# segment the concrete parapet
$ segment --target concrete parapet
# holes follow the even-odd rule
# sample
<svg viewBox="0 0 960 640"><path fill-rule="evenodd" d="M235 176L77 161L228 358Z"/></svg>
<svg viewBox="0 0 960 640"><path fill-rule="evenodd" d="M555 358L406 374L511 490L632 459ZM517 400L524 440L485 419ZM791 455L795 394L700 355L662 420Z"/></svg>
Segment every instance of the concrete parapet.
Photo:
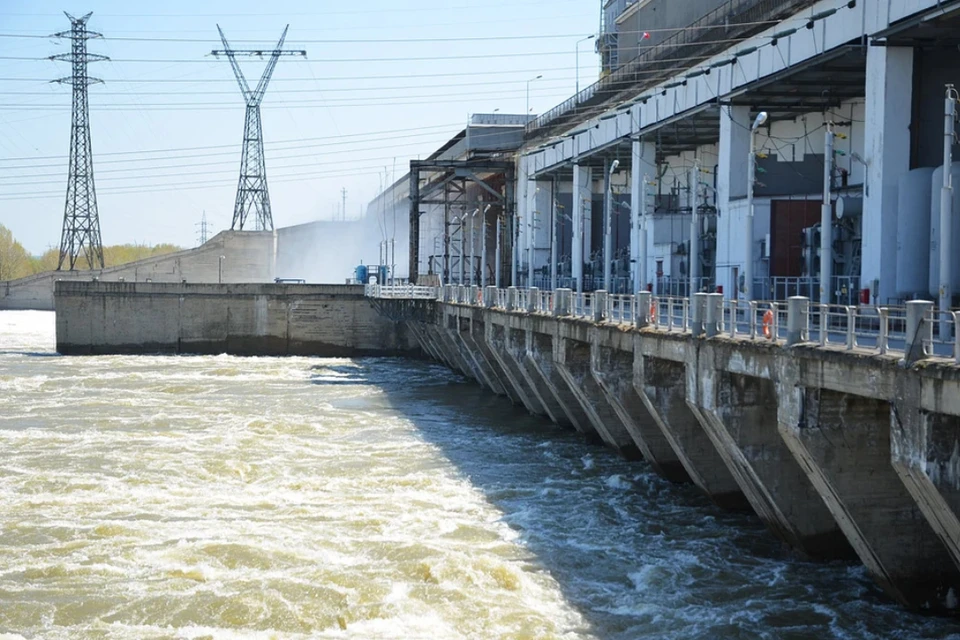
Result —
<svg viewBox="0 0 960 640"><path fill-rule="evenodd" d="M723 294L712 293L714 294L707 294L706 302L705 321L705 333L707 338L714 338L720 334L723 317Z"/></svg>
<svg viewBox="0 0 960 640"><path fill-rule="evenodd" d="M700 337L704 335L705 329L705 318L708 294L704 293L694 293L691 302L691 332L694 337Z"/></svg>

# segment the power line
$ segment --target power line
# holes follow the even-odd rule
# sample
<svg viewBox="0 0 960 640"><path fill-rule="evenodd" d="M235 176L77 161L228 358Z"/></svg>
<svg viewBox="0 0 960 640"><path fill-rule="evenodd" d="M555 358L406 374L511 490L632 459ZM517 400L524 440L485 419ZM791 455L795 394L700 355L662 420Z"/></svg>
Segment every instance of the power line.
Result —
<svg viewBox="0 0 960 640"><path fill-rule="evenodd" d="M338 45L343 44L404 44L457 42L521 41L583 38L583 33L561 34L502 35L496 36L400 38L351 38L329 39L297 39L297 43ZM158 42L207 44L216 42L215 38L183 38L112 36L106 36L104 40L113 41L158 43ZM715 30L716 26L701 26L697 27L681 27L639 30L625 30L616 32L618 36L629 35L663 33L675 33L692 30ZM0 33L0 38L31 39L48 39L49 36L37 34ZM737 23L737 26L761 26L778 24L778 21L760 21L762 22ZM240 39L235 42L250 43L264 43L263 39Z"/></svg>

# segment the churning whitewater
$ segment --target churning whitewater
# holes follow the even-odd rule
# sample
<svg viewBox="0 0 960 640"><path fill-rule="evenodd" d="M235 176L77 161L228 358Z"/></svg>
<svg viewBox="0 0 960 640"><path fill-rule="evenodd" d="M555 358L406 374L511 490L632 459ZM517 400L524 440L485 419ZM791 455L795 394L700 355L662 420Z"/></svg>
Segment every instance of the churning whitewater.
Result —
<svg viewBox="0 0 960 640"><path fill-rule="evenodd" d="M783 550L753 517L719 511L689 488L666 484L642 464L626 462L524 413L435 365L409 361L195 357L60 357L55 354L53 313L0 311L0 639L150 638L564 639L715 638L960 638L953 621L912 616L887 600L856 565L808 563Z"/></svg>

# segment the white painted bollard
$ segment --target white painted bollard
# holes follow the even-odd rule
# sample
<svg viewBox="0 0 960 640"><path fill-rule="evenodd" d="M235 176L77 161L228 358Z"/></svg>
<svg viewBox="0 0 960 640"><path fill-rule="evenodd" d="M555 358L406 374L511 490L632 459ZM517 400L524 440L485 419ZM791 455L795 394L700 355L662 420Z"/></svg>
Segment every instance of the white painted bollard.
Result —
<svg viewBox="0 0 960 640"><path fill-rule="evenodd" d="M572 290L567 288L560 288L555 290L554 306L553 315L559 317L565 317L570 315L572 303Z"/></svg>
<svg viewBox="0 0 960 640"><path fill-rule="evenodd" d="M714 294L706 294L705 332L708 339L721 334L723 294L712 293Z"/></svg>
<svg viewBox="0 0 960 640"><path fill-rule="evenodd" d="M927 317L933 309L934 305L933 301L907 301L906 306L906 327L905 360L908 365L912 364L927 357L925 345L932 341L932 323L928 321Z"/></svg>
<svg viewBox="0 0 960 640"><path fill-rule="evenodd" d="M642 291L637 294L637 302L636 327L641 329L655 322L654 313L651 313L652 305L652 293L647 291Z"/></svg>
<svg viewBox="0 0 960 640"><path fill-rule="evenodd" d="M488 286L484 288L484 304L485 308L490 309L494 308L496 306L497 298L497 290L496 286Z"/></svg>
<svg viewBox="0 0 960 640"><path fill-rule="evenodd" d="M787 339L786 346L792 346L808 340L807 333L809 310L809 298L802 296L795 296L788 299L787 334Z"/></svg>
<svg viewBox="0 0 960 640"><path fill-rule="evenodd" d="M594 291L593 298L593 317L595 322L602 322L606 316L608 291L603 290Z"/></svg>
<svg viewBox="0 0 960 640"><path fill-rule="evenodd" d="M531 287L528 291L527 309L525 310L529 313L534 313L537 309L537 304L539 297L539 288L535 287Z"/></svg>
<svg viewBox="0 0 960 640"><path fill-rule="evenodd" d="M507 290L507 311L514 311L517 309L518 297L518 289L514 286L510 286Z"/></svg>
<svg viewBox="0 0 960 640"><path fill-rule="evenodd" d="M694 337L699 337L703 335L705 326L705 314L708 294L704 293L696 293L692 296L691 303L691 332Z"/></svg>

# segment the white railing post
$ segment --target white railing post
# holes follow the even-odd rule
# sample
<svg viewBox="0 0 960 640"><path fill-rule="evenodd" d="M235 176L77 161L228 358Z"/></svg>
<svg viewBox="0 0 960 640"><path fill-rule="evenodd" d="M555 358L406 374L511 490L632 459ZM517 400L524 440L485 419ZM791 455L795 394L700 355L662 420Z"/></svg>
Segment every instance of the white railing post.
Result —
<svg viewBox="0 0 960 640"><path fill-rule="evenodd" d="M528 295L527 300L526 311L529 313L534 313L536 310L538 296L539 292L539 288L535 287L532 287L527 290Z"/></svg>
<svg viewBox="0 0 960 640"><path fill-rule="evenodd" d="M514 311L517 309L518 297L518 289L514 286L512 286L507 288L507 300L506 311Z"/></svg>
<svg viewBox="0 0 960 640"><path fill-rule="evenodd" d="M927 357L926 346L932 339L932 323L927 320L934 306L932 301L907 301L906 306L906 325L905 360L908 365L914 363Z"/></svg>

